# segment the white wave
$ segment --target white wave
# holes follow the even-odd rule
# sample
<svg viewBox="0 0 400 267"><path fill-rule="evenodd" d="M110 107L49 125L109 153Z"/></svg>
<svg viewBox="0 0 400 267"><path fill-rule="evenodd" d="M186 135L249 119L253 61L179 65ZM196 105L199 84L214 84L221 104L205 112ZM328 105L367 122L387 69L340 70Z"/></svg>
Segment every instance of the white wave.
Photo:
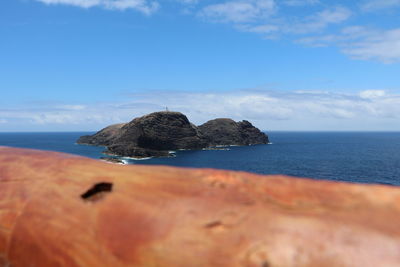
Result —
<svg viewBox="0 0 400 267"><path fill-rule="evenodd" d="M124 165L129 164L127 161L121 160L123 162L113 162L106 159L100 159L100 161L102 161L106 163L111 164Z"/></svg>
<svg viewBox="0 0 400 267"><path fill-rule="evenodd" d="M147 160L152 158L154 157L144 157L140 158L134 157L122 157L122 159L129 160Z"/></svg>
<svg viewBox="0 0 400 267"><path fill-rule="evenodd" d="M216 148L219 148L228 147L228 145L215 145Z"/></svg>
<svg viewBox="0 0 400 267"><path fill-rule="evenodd" d="M216 151L226 151L231 150L230 148L222 147L217 147L213 148L204 148L201 150Z"/></svg>

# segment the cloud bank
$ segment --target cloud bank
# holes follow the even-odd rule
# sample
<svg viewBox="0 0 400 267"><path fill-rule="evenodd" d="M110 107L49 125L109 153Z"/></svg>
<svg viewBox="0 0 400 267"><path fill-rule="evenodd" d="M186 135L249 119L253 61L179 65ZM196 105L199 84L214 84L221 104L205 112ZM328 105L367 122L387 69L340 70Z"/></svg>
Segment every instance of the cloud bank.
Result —
<svg viewBox="0 0 400 267"><path fill-rule="evenodd" d="M398 121L400 117L400 93L393 93L382 90L367 90L352 94L326 91L285 91L242 90L216 93L206 92L152 92L131 94L125 102L111 103L102 103L86 105L78 104L42 104L34 105L29 108L0 108L0 131L7 131L33 129L45 131L50 130L73 130L77 131L96 130L113 123L129 121L133 118L151 112L163 110L167 107L171 110L183 112L196 124L200 124L210 119L220 117L228 117L238 120L251 120L256 126L266 130L395 130L400 131Z"/></svg>

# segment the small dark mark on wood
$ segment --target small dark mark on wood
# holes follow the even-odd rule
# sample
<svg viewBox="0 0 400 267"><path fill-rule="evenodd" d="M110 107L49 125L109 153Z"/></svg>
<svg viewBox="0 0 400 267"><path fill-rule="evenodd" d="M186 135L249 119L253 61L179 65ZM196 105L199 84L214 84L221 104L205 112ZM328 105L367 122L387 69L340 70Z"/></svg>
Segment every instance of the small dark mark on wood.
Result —
<svg viewBox="0 0 400 267"><path fill-rule="evenodd" d="M88 201L94 201L98 200L103 197L105 193L110 193L112 190L113 184L111 183L103 182L95 184L92 188L91 188L81 195L81 198Z"/></svg>
<svg viewBox="0 0 400 267"><path fill-rule="evenodd" d="M208 228L212 228L217 227L222 225L222 222L220 221L213 221L211 222L206 224L205 227Z"/></svg>

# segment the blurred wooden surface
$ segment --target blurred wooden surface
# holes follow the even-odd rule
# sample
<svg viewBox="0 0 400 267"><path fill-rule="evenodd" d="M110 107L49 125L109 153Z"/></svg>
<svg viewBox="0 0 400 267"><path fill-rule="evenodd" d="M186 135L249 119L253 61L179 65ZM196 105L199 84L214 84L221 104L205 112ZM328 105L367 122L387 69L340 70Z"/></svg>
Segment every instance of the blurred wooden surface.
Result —
<svg viewBox="0 0 400 267"><path fill-rule="evenodd" d="M395 187L348 184L278 176L263 176L246 173L206 169L190 169L150 166L122 166L60 153L0 147L0 266L69 266L231 266L253 266L264 267L287 266L400 266L400 189Z"/></svg>

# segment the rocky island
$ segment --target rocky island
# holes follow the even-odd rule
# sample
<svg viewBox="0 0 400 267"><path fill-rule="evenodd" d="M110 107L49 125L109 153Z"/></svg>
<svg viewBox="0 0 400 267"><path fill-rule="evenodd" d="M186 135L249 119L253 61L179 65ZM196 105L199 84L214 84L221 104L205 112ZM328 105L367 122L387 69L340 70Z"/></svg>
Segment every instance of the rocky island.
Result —
<svg viewBox="0 0 400 267"><path fill-rule="evenodd" d="M78 139L76 143L108 147L104 153L118 156L144 158L142 157L165 157L170 155L168 151L183 149L195 149L214 148L220 146L239 145L239 146L259 144L267 144L269 141L267 135L259 130L246 120L238 122L225 118L215 119L198 126L191 123L185 115L179 112L163 111L165 112L156 112L134 119L128 123L116 124L107 127L92 135L83 136Z"/></svg>

